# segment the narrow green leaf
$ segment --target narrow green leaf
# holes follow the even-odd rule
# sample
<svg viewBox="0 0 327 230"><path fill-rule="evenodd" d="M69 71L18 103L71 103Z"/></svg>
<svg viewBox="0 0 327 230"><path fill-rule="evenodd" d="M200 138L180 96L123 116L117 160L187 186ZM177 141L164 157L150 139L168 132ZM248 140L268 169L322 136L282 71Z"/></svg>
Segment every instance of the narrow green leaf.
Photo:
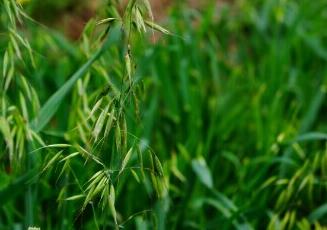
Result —
<svg viewBox="0 0 327 230"><path fill-rule="evenodd" d="M159 176L163 176L164 174L163 168L159 159L156 155L154 155L155 165L156 170L159 175Z"/></svg>
<svg viewBox="0 0 327 230"><path fill-rule="evenodd" d="M154 16L153 18L153 15L150 3L148 0L143 0L143 3L147 11L147 12L152 20L153 20Z"/></svg>
<svg viewBox="0 0 327 230"><path fill-rule="evenodd" d="M141 33L141 29L143 32L146 32L146 28L145 25L140 9L137 7L133 8L135 9L135 20L136 26L139 32L140 31Z"/></svg>
<svg viewBox="0 0 327 230"><path fill-rule="evenodd" d="M327 203L326 203L322 205L310 213L309 218L308 218L311 223L312 223L320 219L325 216L327 216Z"/></svg>
<svg viewBox="0 0 327 230"><path fill-rule="evenodd" d="M5 140L7 144L7 149L8 147L10 161L12 161L14 152L14 141L10 130L10 126L6 118L2 117L0 117L0 130L2 133Z"/></svg>
<svg viewBox="0 0 327 230"><path fill-rule="evenodd" d="M115 190L113 185L111 183L110 189L109 200L108 198L109 203L109 207L112 215L114 219L116 226L117 224L117 213L115 207Z"/></svg>
<svg viewBox="0 0 327 230"><path fill-rule="evenodd" d="M143 181L145 178L144 167L143 160L143 156L139 145L137 148L138 159L140 166L140 167L142 178Z"/></svg>
<svg viewBox="0 0 327 230"><path fill-rule="evenodd" d="M107 105L104 110L103 110L99 116L99 117L95 125L93 132L93 134L95 141L97 140L100 133L103 128L105 120L109 107L109 105Z"/></svg>
<svg viewBox="0 0 327 230"><path fill-rule="evenodd" d="M95 24L98 25L109 23L118 19L114 18L106 18L101 20L100 20Z"/></svg>
<svg viewBox="0 0 327 230"><path fill-rule="evenodd" d="M21 59L22 59L22 55L18 44L12 33L10 35L10 40L13 47L18 58Z"/></svg>
<svg viewBox="0 0 327 230"><path fill-rule="evenodd" d="M61 151L60 151L54 155L51 159L51 160L48 161L47 165L43 168L42 172L46 171L47 169L51 167L51 165L53 165L60 156L61 158L61 155L63 151L62 149Z"/></svg>
<svg viewBox="0 0 327 230"><path fill-rule="evenodd" d="M131 62L130 55L127 53L125 56L125 63L128 77L130 85L132 81L132 77L131 74L132 76L131 69L132 71Z"/></svg>
<svg viewBox="0 0 327 230"><path fill-rule="evenodd" d="M88 118L88 119L91 118L98 109L102 103L103 99L102 97L100 100L98 100L92 109Z"/></svg>
<svg viewBox="0 0 327 230"><path fill-rule="evenodd" d="M81 194L80 195L76 195L69 197L64 200L68 201L72 201L80 199L85 197L85 195Z"/></svg>
<svg viewBox="0 0 327 230"><path fill-rule="evenodd" d="M60 160L60 162L62 162L72 158L81 154L79 152L75 152L73 153L72 153Z"/></svg>
<svg viewBox="0 0 327 230"><path fill-rule="evenodd" d="M49 145L41 147L32 151L31 153L36 152L42 149L51 148L66 148L73 147L69 144L51 144L53 145Z"/></svg>
<svg viewBox="0 0 327 230"><path fill-rule="evenodd" d="M105 173L103 172L105 171L101 170L97 172L88 180L88 182L92 181L100 175Z"/></svg>
<svg viewBox="0 0 327 230"><path fill-rule="evenodd" d="M41 131L47 124L53 116L58 109L61 103L72 88L78 79L82 77L86 73L89 68L102 54L109 46L119 41L121 32L119 27L114 27L111 31L107 39L101 48L71 77L62 87L51 96L41 109L39 113L36 118L32 121L31 126L32 129L37 132Z"/></svg>
<svg viewBox="0 0 327 230"><path fill-rule="evenodd" d="M309 133L305 133L301 135L300 135L293 141L295 142L312 141L318 141L323 140L323 141L327 140L327 134L325 133L315 132L311 132Z"/></svg>
<svg viewBox="0 0 327 230"><path fill-rule="evenodd" d="M104 133L104 137L107 137L112 127L114 119L115 119L115 111L114 109L109 113L109 117L107 121L106 127Z"/></svg>
<svg viewBox="0 0 327 230"><path fill-rule="evenodd" d="M121 134L121 130L118 122L115 130L115 138L116 148L118 152L119 152L119 151L121 148L122 141L121 138L122 137Z"/></svg>
<svg viewBox="0 0 327 230"><path fill-rule="evenodd" d="M144 19L145 24L152 29L156 30L162 33L169 35L171 35L171 32L157 24L151 21L145 20Z"/></svg>
<svg viewBox="0 0 327 230"><path fill-rule="evenodd" d="M211 189L213 187L213 183L211 174L210 170L207 165L205 160L203 157L199 157L199 158L192 160L192 166L193 170L201 182L202 183L207 187Z"/></svg>
<svg viewBox="0 0 327 230"><path fill-rule="evenodd" d="M138 183L140 183L140 179L136 172L132 169L130 169L131 172L133 176Z"/></svg>
<svg viewBox="0 0 327 230"><path fill-rule="evenodd" d="M7 78L6 77L9 67L9 63L8 50L6 50L6 51L3 58L3 78Z"/></svg>
<svg viewBox="0 0 327 230"><path fill-rule="evenodd" d="M133 152L133 148L130 148L130 149L125 156L125 157L122 162L121 168L119 172L119 176L121 174L127 165L131 157Z"/></svg>

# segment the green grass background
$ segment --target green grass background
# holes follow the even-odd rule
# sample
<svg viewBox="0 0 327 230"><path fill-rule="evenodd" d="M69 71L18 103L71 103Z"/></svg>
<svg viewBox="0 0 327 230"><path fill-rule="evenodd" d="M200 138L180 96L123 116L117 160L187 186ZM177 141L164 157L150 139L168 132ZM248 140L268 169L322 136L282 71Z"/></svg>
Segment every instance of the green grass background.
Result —
<svg viewBox="0 0 327 230"><path fill-rule="evenodd" d="M164 197L157 199L148 183L139 183L130 176L122 179L116 189L116 207L120 221L125 229L325 229L327 225L327 124L326 120L327 108L327 2L323 0L274 0L252 1L235 1L217 8L211 5L200 10L192 9L180 3L171 8L168 17L161 23L175 35L160 35L157 43L150 42L153 33L133 37L132 52L137 66L135 77L142 82L143 92L140 100L139 117L134 114L135 106L125 109L129 135L137 137L141 144L150 146L162 163L168 191ZM64 186L70 194L78 193L73 180L67 185L64 179L56 179L60 171L56 166L37 179L29 175L41 169L49 158L46 150L36 156L30 172L8 169L6 143L0 134L0 229L26 229L26 206L31 205L33 225L48 229L113 229L113 221L109 213L96 205L88 207L80 214L82 203L78 201L67 201L60 205L57 199ZM18 64L18 68L25 68L24 73L37 92L42 105L85 61L89 44L81 38L79 42L71 42L59 33L30 22L26 26L26 32L35 55L37 68L33 69L29 64ZM41 135L47 144L67 141L66 135L74 126L79 103L77 86L63 102L55 116ZM112 49L113 58L107 57L105 64L110 78L114 83L120 80L114 75L122 69L117 49ZM97 71L92 71L89 91L102 89L106 81ZM95 172L95 168L88 168L76 160L77 176L83 178ZM26 187L29 183L33 183L32 203L26 205ZM5 48L5 39L0 36L0 48L2 55ZM18 91L19 86L14 85L8 94L15 95ZM109 154L109 147L104 147L103 154ZM3 64L3 54L0 59Z"/></svg>

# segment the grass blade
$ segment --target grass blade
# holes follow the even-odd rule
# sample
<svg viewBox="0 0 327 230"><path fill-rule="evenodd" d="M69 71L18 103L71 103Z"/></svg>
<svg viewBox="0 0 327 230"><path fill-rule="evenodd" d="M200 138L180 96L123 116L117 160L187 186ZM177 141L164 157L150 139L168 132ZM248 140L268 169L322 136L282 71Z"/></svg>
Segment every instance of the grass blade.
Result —
<svg viewBox="0 0 327 230"><path fill-rule="evenodd" d="M31 128L36 132L40 132L47 124L54 115L58 109L61 103L77 81L79 79L86 73L89 68L102 54L109 46L119 41L121 33L119 27L116 27L111 30L110 34L107 39L107 40L99 50L79 69L75 73L62 87L51 96L41 109L37 117L33 120L31 124Z"/></svg>

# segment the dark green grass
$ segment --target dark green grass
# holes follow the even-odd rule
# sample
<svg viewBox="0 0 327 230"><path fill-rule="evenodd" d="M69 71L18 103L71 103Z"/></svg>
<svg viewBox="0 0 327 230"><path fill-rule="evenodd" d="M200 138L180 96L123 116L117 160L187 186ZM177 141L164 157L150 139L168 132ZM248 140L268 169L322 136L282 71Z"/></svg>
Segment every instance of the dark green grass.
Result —
<svg viewBox="0 0 327 230"><path fill-rule="evenodd" d="M327 4L324 0L278 1L236 1L233 5L220 8L209 7L200 11L192 10L180 5L172 9L165 26L177 36L162 36L157 44L148 43L144 36L133 36L132 53L137 65L135 77L142 85L139 114L135 114L135 106L131 103L126 110L128 134L133 142L139 142L141 146L149 146L162 162L168 193L159 199L155 195L148 179L142 185L132 178L124 175L116 188L116 207L120 224L129 229L323 229L327 227L327 145L326 101L327 79L327 32L325 28ZM61 193L76 195L79 191L74 175L67 174L66 178L57 179L61 169L58 165L36 179L33 169L26 173L10 173L7 168L6 150L0 153L1 161L0 200L0 229L12 229L15 224L21 230L27 214L23 203L27 185L32 183L34 189L32 206L33 224L45 229L102 229L111 229L115 225L108 210L102 211L96 200L81 213L83 202L78 200L61 202L55 201ZM85 47L72 44L60 35L47 33L40 27L32 23L29 30L38 35L30 39L36 58L38 69L27 73L29 82L36 88L42 104L83 64L88 56ZM55 116L41 135L47 144L80 141L70 130L75 127L78 111L82 106L77 87L62 104ZM105 67L113 84L120 85L119 72L123 69L118 51L112 50L100 64ZM106 79L94 68L90 72L89 94L92 102L106 85ZM76 176L85 181L99 169L95 165L87 169L81 160L72 161ZM41 156L37 155L35 171L41 170L53 155L43 150ZM108 162L114 140L109 139L101 150L107 157L103 160ZM6 149L6 141L0 141L1 149ZM131 163L136 163L136 156Z"/></svg>

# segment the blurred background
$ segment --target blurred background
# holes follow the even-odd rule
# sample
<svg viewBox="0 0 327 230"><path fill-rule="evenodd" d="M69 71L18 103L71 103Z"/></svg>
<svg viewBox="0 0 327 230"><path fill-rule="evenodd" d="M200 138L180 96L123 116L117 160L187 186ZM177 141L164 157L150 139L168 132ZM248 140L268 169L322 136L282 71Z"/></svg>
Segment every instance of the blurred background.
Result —
<svg viewBox="0 0 327 230"><path fill-rule="evenodd" d="M140 118L135 118L131 107L127 117L129 132L136 136L156 153L163 165L167 182L168 193L163 199L155 200L148 190L136 182L124 181L120 187L116 203L120 218L124 220L141 210L153 210L153 214L136 215L124 226L128 229L322 229L327 229L327 66L327 0L239 0L195 1L151 0L151 4L155 22L172 32L172 36L150 31L134 38L131 47L137 71L143 82L143 95L140 100ZM20 0L25 11L40 24L30 23L25 27L32 47L37 55L37 71L31 75L29 80L39 93L41 104L85 61L85 24L94 17L97 21L107 16L105 1L47 0ZM83 215L78 215L80 203L72 202L67 206L63 217L56 201L61 185L55 183L54 175L48 175L41 180L35 212L36 223L43 229L96 229L90 209ZM6 202L0 210L0 229L21 229L24 212L19 208L17 195L11 198L7 191ZM50 125L62 132L70 128L67 112L61 112ZM0 181L0 194L14 179L10 174L2 173L4 179ZM96 79L92 83L92 89L102 85L104 81ZM70 103L68 99L62 107L63 111L69 111ZM64 140L63 136L44 133L57 140ZM108 70L115 61L108 59ZM111 229L112 225L104 225L102 229ZM105 223L105 216L98 221ZM119 7L124 9L124 0Z"/></svg>

